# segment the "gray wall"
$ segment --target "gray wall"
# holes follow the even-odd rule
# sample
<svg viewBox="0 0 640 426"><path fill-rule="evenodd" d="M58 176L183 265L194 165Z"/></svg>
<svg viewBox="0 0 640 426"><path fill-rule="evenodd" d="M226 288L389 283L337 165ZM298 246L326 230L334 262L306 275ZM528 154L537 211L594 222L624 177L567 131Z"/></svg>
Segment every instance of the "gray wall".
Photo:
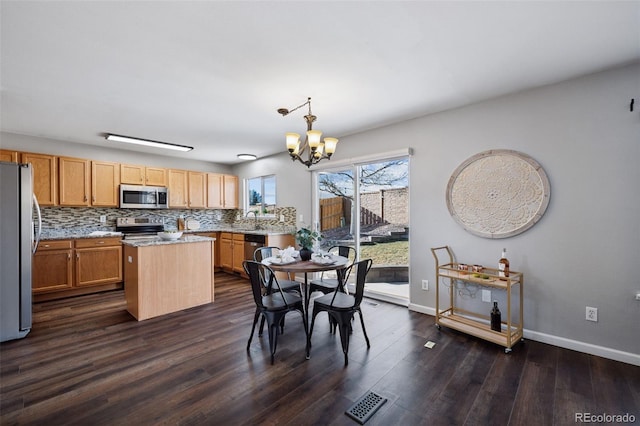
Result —
<svg viewBox="0 0 640 426"><path fill-rule="evenodd" d="M432 313L435 306L434 263L430 248L449 244L461 262L495 266L503 247L507 247L512 269L525 272L524 324L529 338L635 363L640 361L640 302L634 300L635 293L640 291L640 221L640 105L633 113L628 110L631 98L640 99L640 65L636 64L484 102L341 138L333 163L364 154L381 153L405 147L413 148L410 179L411 309ZM445 193L448 180L457 166L472 155L490 149L513 149L529 155L543 166L551 182L551 202L542 220L523 234L505 239L494 240L477 237L463 230L450 216L446 206ZM303 166L293 163L284 154L234 168L241 177L278 173L278 197L308 217L311 211L311 180ZM598 307L598 323L585 321L585 306ZM421 290L421 279L430 279L429 291ZM489 304L469 300L488 311Z"/></svg>

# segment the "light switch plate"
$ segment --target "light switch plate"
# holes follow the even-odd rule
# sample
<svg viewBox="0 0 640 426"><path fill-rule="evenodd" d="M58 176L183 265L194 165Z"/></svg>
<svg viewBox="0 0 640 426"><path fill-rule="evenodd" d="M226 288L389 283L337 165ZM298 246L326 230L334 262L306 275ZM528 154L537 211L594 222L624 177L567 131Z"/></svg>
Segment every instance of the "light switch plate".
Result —
<svg viewBox="0 0 640 426"><path fill-rule="evenodd" d="M491 291L489 290L482 290L482 301L490 303L491 301Z"/></svg>

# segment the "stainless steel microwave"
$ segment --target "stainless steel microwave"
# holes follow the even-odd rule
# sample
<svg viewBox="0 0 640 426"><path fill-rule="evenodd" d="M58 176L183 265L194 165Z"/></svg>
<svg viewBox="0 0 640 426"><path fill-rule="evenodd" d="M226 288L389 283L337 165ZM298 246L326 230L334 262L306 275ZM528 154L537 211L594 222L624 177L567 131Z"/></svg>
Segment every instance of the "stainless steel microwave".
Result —
<svg viewBox="0 0 640 426"><path fill-rule="evenodd" d="M131 185L120 185L120 208L151 209L168 209L168 189L165 187Z"/></svg>

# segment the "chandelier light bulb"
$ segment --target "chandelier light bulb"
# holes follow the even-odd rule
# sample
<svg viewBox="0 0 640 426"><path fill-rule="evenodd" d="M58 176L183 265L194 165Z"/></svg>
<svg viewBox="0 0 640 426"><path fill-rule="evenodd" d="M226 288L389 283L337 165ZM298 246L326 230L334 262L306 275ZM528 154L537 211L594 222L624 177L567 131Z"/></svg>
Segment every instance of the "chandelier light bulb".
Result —
<svg viewBox="0 0 640 426"><path fill-rule="evenodd" d="M286 133L286 145L289 152L292 153L296 150L299 141L300 135L296 133Z"/></svg>
<svg viewBox="0 0 640 426"><path fill-rule="evenodd" d="M321 138L322 132L318 130L308 130L307 133L309 147L313 150L317 149L321 142Z"/></svg>

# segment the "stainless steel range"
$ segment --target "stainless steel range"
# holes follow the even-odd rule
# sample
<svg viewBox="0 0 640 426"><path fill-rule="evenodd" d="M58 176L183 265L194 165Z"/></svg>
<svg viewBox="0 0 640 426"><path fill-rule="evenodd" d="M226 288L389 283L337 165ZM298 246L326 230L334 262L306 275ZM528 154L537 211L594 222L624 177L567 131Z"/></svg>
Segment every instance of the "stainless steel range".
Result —
<svg viewBox="0 0 640 426"><path fill-rule="evenodd" d="M149 239L158 237L156 233L164 230L164 218L134 217L127 217L125 218L116 218L116 231L124 233L124 239Z"/></svg>

